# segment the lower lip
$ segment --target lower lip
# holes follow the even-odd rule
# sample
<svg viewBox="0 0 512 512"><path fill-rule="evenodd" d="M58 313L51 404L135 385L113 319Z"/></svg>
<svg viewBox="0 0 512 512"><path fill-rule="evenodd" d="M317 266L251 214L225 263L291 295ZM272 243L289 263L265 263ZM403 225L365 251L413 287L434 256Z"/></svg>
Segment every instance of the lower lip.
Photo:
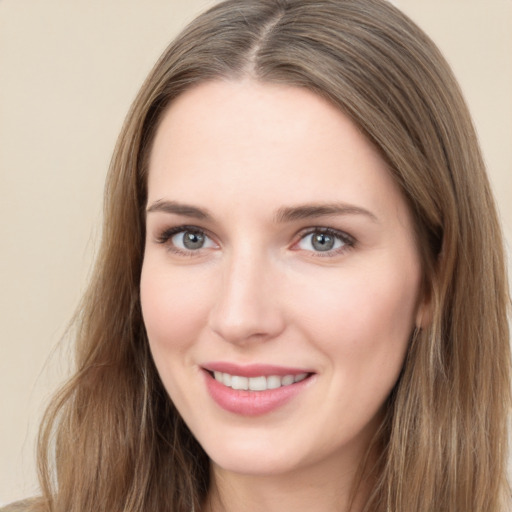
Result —
<svg viewBox="0 0 512 512"><path fill-rule="evenodd" d="M220 383L208 372L204 371L208 392L215 402L222 408L232 413L244 416L256 416L265 414L275 410L284 405L306 388L311 382L311 376L299 382L286 386L282 386L279 388L262 391L257 391L235 390Z"/></svg>

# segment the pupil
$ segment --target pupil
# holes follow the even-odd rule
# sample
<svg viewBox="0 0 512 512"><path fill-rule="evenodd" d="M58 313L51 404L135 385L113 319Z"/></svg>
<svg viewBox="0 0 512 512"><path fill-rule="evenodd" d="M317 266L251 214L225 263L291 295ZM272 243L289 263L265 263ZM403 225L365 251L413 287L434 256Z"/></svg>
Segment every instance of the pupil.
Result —
<svg viewBox="0 0 512 512"><path fill-rule="evenodd" d="M204 243L204 235L198 233L190 232L186 232L183 238L183 242L184 246L188 249L198 249L202 247Z"/></svg>
<svg viewBox="0 0 512 512"><path fill-rule="evenodd" d="M334 239L332 236L322 233L313 235L312 244L315 249L319 251L327 251L332 249L334 245Z"/></svg>

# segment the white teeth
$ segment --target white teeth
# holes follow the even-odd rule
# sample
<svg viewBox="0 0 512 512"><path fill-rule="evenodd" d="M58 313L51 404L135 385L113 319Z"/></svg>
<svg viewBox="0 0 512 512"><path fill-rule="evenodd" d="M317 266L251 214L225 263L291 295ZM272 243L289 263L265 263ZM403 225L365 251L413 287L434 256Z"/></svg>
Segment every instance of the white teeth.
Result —
<svg viewBox="0 0 512 512"><path fill-rule="evenodd" d="M226 373L222 374L220 375L222 375L221 382L223 382L223 384L227 386L231 386L231 375ZM218 378L217 380L219 380Z"/></svg>
<svg viewBox="0 0 512 512"><path fill-rule="evenodd" d="M281 378L277 376L270 376L266 378L267 382L267 389L275 389L281 387Z"/></svg>
<svg viewBox="0 0 512 512"><path fill-rule="evenodd" d="M231 387L236 390L248 390L249 388L249 379L246 377L233 375L232 377L231 375Z"/></svg>
<svg viewBox="0 0 512 512"><path fill-rule="evenodd" d="M304 380L308 375L307 373L303 373L294 375L292 374L281 376L274 375L266 377L265 376L251 377L251 378L215 371L214 376L215 380L233 389L238 390L263 391L270 389L276 389L282 386L288 386L294 383Z"/></svg>
<svg viewBox="0 0 512 512"><path fill-rule="evenodd" d="M253 377L249 378L249 390L255 391L259 391L266 390L267 386L266 377L262 376L260 377Z"/></svg>
<svg viewBox="0 0 512 512"><path fill-rule="evenodd" d="M290 384L294 383L294 376L292 375L286 375L282 377L281 384L283 386L292 385Z"/></svg>

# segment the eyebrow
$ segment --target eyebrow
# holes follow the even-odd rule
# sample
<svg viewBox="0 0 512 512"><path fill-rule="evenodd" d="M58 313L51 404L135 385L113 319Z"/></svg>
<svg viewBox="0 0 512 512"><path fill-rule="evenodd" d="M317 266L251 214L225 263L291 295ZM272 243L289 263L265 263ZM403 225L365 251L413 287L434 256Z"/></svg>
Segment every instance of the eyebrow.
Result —
<svg viewBox="0 0 512 512"><path fill-rule="evenodd" d="M274 223L284 223L327 216L342 215L364 215L374 222L378 222L377 217L367 209L357 206L344 203L313 203L288 207L282 207L277 210L274 216ZM192 205L166 200L157 200L148 207L146 213L159 212L180 215L197 219L209 221L214 218L207 210Z"/></svg>
<svg viewBox="0 0 512 512"><path fill-rule="evenodd" d="M208 211L194 206L173 201L163 200L157 200L152 205L147 208L146 213L156 212L160 212L185 216L202 220L211 220L212 216Z"/></svg>
<svg viewBox="0 0 512 512"><path fill-rule="evenodd" d="M361 207L344 203L322 203L318 204L309 204L279 208L274 218L276 223L282 223L326 216L343 215L364 215L374 222L378 222L377 218L373 213L366 209Z"/></svg>

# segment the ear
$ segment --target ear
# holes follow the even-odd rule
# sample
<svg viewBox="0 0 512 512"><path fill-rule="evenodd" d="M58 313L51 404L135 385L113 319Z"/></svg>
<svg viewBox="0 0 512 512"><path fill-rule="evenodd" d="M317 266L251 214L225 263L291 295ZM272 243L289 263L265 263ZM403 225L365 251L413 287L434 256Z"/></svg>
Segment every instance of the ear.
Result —
<svg viewBox="0 0 512 512"><path fill-rule="evenodd" d="M419 302L417 308L415 320L415 325L417 329L424 329L430 326L433 318L433 308L432 291L422 291Z"/></svg>

